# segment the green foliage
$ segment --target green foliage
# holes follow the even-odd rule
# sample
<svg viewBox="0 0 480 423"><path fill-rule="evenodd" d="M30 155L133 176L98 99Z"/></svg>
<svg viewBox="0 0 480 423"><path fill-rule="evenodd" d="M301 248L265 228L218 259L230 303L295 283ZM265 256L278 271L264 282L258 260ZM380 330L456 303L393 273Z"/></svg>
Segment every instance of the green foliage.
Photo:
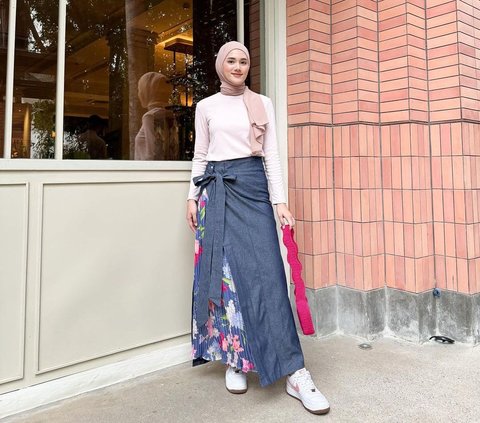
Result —
<svg viewBox="0 0 480 423"><path fill-rule="evenodd" d="M88 153L87 149L87 145L81 141L78 134L65 132L64 134L63 159L90 159L90 155Z"/></svg>
<svg viewBox="0 0 480 423"><path fill-rule="evenodd" d="M53 135L55 126L55 104L53 100L42 100L35 102L32 106L32 125L36 140L33 146L33 149L37 158L54 158L54 153L55 139Z"/></svg>

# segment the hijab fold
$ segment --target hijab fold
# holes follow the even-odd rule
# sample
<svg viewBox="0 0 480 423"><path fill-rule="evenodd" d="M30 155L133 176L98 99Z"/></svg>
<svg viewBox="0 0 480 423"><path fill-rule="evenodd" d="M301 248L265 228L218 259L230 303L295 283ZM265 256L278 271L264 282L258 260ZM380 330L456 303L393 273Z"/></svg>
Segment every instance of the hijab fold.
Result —
<svg viewBox="0 0 480 423"><path fill-rule="evenodd" d="M162 101L166 85L166 76L158 72L147 72L141 76L138 82L138 97L143 108L149 109L168 106L166 102Z"/></svg>
<svg viewBox="0 0 480 423"><path fill-rule="evenodd" d="M258 156L263 154L263 146L264 135L268 121L267 113L260 95L250 90L244 83L241 85L233 85L226 79L223 70L223 64L231 51L238 49L245 53L245 54L250 65L250 57L248 49L241 43L234 40L223 45L218 52L215 65L217 73L221 82L220 92L225 95L237 96L243 94L243 100L245 104L250 123L250 143L252 155Z"/></svg>

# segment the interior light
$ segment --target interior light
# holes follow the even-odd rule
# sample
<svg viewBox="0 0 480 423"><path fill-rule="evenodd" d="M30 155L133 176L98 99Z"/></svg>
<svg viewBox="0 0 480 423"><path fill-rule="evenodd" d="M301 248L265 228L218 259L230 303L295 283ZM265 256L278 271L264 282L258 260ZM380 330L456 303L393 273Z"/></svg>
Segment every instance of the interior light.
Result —
<svg viewBox="0 0 480 423"><path fill-rule="evenodd" d="M192 43L193 43L193 38L181 37L175 36L173 36L161 42L164 44L164 45L176 39L176 40L180 41L184 41L189 44Z"/></svg>

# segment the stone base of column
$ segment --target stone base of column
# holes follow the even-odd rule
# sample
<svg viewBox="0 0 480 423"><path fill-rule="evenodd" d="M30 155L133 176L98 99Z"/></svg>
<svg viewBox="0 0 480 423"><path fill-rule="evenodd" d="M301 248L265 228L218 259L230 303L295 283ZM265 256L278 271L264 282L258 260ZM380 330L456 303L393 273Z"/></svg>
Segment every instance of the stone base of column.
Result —
<svg viewBox="0 0 480 423"><path fill-rule="evenodd" d="M442 291L439 298L434 297L431 291L416 294L391 288L384 288L366 292L339 286L333 286L315 290L307 288L307 296L318 338L338 333L356 336L370 340L386 335L417 343L427 342L432 335L448 336L458 342L476 345L480 343L480 294L468 295L450 291ZM298 329L301 334L301 329L298 323L292 286L291 301Z"/></svg>

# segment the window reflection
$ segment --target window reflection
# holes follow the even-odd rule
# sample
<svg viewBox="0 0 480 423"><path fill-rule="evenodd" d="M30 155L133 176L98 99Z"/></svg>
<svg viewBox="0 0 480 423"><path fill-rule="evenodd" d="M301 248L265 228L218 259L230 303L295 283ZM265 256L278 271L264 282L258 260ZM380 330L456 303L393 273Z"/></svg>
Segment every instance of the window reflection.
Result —
<svg viewBox="0 0 480 423"><path fill-rule="evenodd" d="M65 95L65 158L83 158L96 159L87 150L85 142L78 142L87 129L91 115L98 115L105 123L104 129L91 132L92 139L98 137L104 140L106 147L106 157L111 159L176 160L187 158L187 143L192 141L191 113L192 97L185 80L181 79L192 59L191 51L182 50L183 45L193 45L192 1L170 0L158 1L90 0L71 0L67 9L67 45Z"/></svg>
<svg viewBox="0 0 480 423"><path fill-rule="evenodd" d="M194 110L196 102L218 90L218 80L214 70L215 54L223 43L237 38L236 0L68 0L66 20L66 53L65 61L63 154L65 159L191 160L194 148ZM58 0L18 0L15 51L14 105L12 133L12 157L53 158L55 141L55 99L58 23ZM259 0L244 1L246 45L252 44L252 87L258 90L259 79L255 63L259 64ZM0 53L6 59L8 0L0 0ZM5 93L5 59L0 63L0 91Z"/></svg>
<svg viewBox="0 0 480 423"><path fill-rule="evenodd" d="M164 75L158 72L147 72L138 80L138 95L142 107L148 111L142 116L142 125L135 138L135 147L134 158L137 160L176 160L179 154L178 149L179 145L178 140L178 127L174 114L169 109L166 100L165 91L171 91L170 98L172 97L174 91L170 89L167 79ZM175 102L180 101L179 98L175 98Z"/></svg>
<svg viewBox="0 0 480 423"><path fill-rule="evenodd" d="M58 0L17 0L17 7L15 41L14 96L12 123L12 158L53 158L55 132L54 123L57 43L58 21ZM2 40L2 57L6 58L7 46L6 42L8 27L7 21L9 2L4 1L0 3L1 34ZM2 73L2 81L6 80ZM3 145L3 129L1 133ZM7 62L3 59L2 66Z"/></svg>

